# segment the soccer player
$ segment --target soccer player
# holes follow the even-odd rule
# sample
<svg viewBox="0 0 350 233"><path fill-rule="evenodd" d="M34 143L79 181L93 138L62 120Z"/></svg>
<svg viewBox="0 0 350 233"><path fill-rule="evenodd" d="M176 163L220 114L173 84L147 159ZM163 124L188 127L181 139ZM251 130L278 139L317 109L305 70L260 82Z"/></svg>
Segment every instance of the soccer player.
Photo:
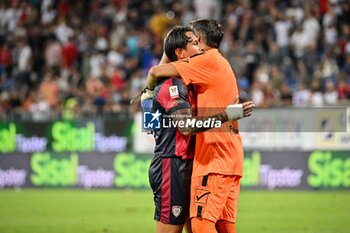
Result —
<svg viewBox="0 0 350 233"><path fill-rule="evenodd" d="M220 132L205 132L197 134L191 186L191 198L190 215L193 233L199 233L224 232L235 233L237 229L235 225L236 221L238 198L240 190L240 180L243 174L243 147L241 138L239 132L237 121L231 121L222 125ZM152 67L149 71L147 79L147 88L153 89L155 84L163 77L181 76L186 85L193 84L198 88L197 105L199 110L198 115L206 116L212 114L213 109L226 108L238 95L238 89L235 76L228 61L219 53L218 49L223 37L223 31L221 27L215 20L205 19L200 19L195 21L191 22L191 26L195 31L205 53L186 60L186 62L173 62Z"/></svg>
<svg viewBox="0 0 350 233"><path fill-rule="evenodd" d="M149 171L149 179L154 195L154 199L156 208L154 217L157 225L157 232L181 232L184 224L187 232L191 232L189 221L190 184L194 151L194 142L195 138L192 136L186 136L194 133L210 129L210 127L180 127L179 125L178 129L171 127L154 131L156 143L155 153ZM240 117L234 112L228 110L220 113L213 116L198 118L192 116L192 109L195 109L195 96L193 92L193 85L186 86L180 79L173 77L162 81L155 87L153 99L147 101L152 101L152 111L157 111L162 115L172 116L174 122L188 119L205 121L209 118L222 122L222 123L233 117L237 118L249 116L252 109L252 103L245 103ZM165 39L165 52L168 58L172 61L180 60L199 53L199 43L198 38L191 28L177 26L170 31Z"/></svg>

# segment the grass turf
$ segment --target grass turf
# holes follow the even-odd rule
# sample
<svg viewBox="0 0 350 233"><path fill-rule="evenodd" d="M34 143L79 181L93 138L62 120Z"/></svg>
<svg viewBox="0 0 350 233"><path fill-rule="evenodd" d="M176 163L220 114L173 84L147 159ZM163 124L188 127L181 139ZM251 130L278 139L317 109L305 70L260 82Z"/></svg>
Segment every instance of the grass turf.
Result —
<svg viewBox="0 0 350 233"><path fill-rule="evenodd" d="M153 220L153 204L151 191L145 191L85 190L45 189L37 189L31 190L25 189L20 191L8 190L0 191L0 233L109 233L127 233L131 232L154 233L156 228ZM277 233L350 233L350 193L346 191L320 191L316 192L288 191L278 191L272 192L243 190L240 197L237 227L239 233L254 233L258 232Z"/></svg>

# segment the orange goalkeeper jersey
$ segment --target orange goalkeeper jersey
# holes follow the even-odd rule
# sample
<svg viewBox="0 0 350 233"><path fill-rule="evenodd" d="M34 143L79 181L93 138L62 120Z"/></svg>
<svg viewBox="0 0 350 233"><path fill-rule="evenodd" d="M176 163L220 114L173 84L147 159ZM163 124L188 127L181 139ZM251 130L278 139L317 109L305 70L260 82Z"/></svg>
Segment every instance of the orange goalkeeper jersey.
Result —
<svg viewBox="0 0 350 233"><path fill-rule="evenodd" d="M236 79L231 67L227 60L221 55L217 49L210 49L203 54L187 59L171 63L177 70L186 84L195 84L198 94L197 98L198 116L208 116L222 112L238 95L238 89ZM229 175L243 175L243 148L241 138L238 132L238 125L237 121L231 121L223 124L220 129L214 129L201 133L197 134L194 163L193 168L193 177L203 176L209 173L213 173Z"/></svg>

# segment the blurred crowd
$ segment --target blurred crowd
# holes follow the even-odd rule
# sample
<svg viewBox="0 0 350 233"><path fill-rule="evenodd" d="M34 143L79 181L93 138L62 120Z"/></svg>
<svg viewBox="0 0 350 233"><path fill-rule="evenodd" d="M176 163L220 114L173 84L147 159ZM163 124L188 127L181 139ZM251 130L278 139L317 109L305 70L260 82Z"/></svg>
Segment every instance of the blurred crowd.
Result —
<svg viewBox="0 0 350 233"><path fill-rule="evenodd" d="M148 1L134 0L3 0L0 3L0 119L47 120L47 119L85 117L101 115L132 114L138 110L138 106L130 106L128 101L145 87L146 75L149 68L158 63L163 51L163 39L168 29L177 24L187 25L191 20L204 17L217 19L224 28L225 35L220 50L229 61L236 75L242 100L251 99L259 107L294 106L298 107L349 106L350 94L350 0L291 0L287 1L269 0L238 0L234 1L218 0L154 0Z"/></svg>

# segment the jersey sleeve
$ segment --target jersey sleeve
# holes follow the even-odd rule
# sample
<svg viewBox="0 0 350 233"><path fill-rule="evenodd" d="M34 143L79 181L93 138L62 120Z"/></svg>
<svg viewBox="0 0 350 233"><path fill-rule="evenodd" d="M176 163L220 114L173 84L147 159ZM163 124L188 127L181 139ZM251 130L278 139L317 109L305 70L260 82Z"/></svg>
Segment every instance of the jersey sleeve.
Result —
<svg viewBox="0 0 350 233"><path fill-rule="evenodd" d="M172 113L178 110L187 108L191 108L191 106L189 102L187 85L185 85L183 81L177 78L170 78L164 82L161 87L158 94L157 99L157 100L160 104L165 110L167 112L171 114Z"/></svg>
<svg viewBox="0 0 350 233"><path fill-rule="evenodd" d="M213 64L210 63L212 62L216 62L211 60L210 55L206 53L204 53L194 57L170 63L170 64L174 66L180 75L182 79L185 83L187 85L192 84L207 85L213 82L212 69Z"/></svg>

